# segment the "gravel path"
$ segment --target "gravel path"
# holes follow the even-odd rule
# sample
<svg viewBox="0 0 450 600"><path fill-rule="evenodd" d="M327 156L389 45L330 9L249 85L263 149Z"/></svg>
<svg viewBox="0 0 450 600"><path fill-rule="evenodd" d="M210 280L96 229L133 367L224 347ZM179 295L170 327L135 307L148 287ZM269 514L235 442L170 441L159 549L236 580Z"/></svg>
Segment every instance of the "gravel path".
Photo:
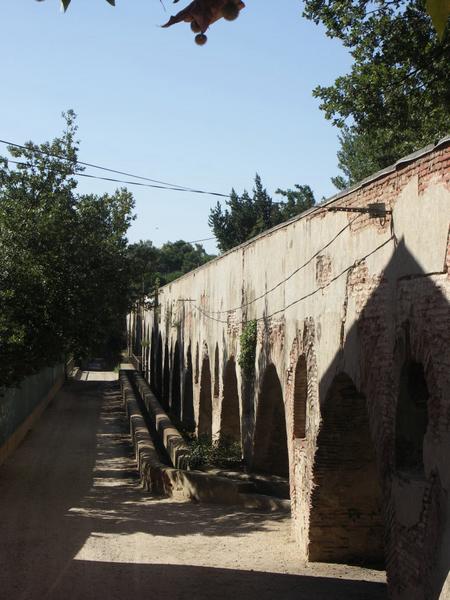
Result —
<svg viewBox="0 0 450 600"><path fill-rule="evenodd" d="M384 573L342 565L300 564L291 536L289 519L285 515L265 514L226 507L175 502L169 499L156 499L143 491L136 476L134 459L120 402L115 373L85 372L79 379L66 385L18 450L0 469L0 600L139 600L207 600L211 599L276 600L386 599Z"/></svg>

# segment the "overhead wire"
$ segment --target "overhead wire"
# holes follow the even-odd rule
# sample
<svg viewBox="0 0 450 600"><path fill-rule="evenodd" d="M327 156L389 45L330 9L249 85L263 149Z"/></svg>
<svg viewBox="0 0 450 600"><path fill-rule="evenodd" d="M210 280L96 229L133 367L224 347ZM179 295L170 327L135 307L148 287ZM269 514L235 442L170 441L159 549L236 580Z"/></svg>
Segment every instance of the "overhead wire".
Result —
<svg viewBox="0 0 450 600"><path fill-rule="evenodd" d="M39 148L33 147L33 151L51 158L55 158L60 160L64 160L75 165L97 169L137 179L144 181L151 182L152 185L148 184L103 177L97 175L81 173L74 173L73 176L90 178L130 185L160 189L166 189L172 191L183 191L193 193L204 194L227 198L229 197L229 194L225 194L197 189L192 187L175 184L159 180L114 169L83 161L73 160L65 156L45 151ZM20 149L25 150L30 150L26 146L5 140L0 139L0 143ZM7 159L14 164L27 164Z"/></svg>
<svg viewBox="0 0 450 600"><path fill-rule="evenodd" d="M202 242L205 241L208 241L218 239L214 236L206 238L191 241L185 242L191 244Z"/></svg>
<svg viewBox="0 0 450 600"><path fill-rule="evenodd" d="M316 288L310 292L294 300L282 308L266 315L253 319L258 322L267 320L279 314L283 313L290 308L298 303L311 297L330 286L333 283L341 277L352 270L362 262L392 241L395 240L395 236L391 235L388 239L383 242L366 255L354 261L350 266L346 268L327 282L327 283ZM214 313L209 313L209 314L196 304L193 304L193 308L209 319L224 324L228 324L228 320L220 319L210 315ZM236 322L236 325L244 325L246 322L245 318Z"/></svg>
<svg viewBox="0 0 450 600"><path fill-rule="evenodd" d="M267 296L289 280L300 271L307 267L313 260L336 241L362 214L359 214L352 219L341 229L337 233L329 242L314 253L308 260L293 271L286 277L280 281L271 288L251 300L236 307L224 310L216 311L209 311L210 315L217 314L215 315L232 313L237 310L244 309Z"/></svg>

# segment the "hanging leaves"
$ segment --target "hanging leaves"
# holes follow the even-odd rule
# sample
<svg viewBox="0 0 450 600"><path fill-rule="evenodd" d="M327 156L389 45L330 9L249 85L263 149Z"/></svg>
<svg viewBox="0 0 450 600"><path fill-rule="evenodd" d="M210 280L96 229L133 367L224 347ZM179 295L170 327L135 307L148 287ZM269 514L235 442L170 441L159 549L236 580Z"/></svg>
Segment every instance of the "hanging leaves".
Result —
<svg viewBox="0 0 450 600"><path fill-rule="evenodd" d="M64 12L66 11L70 4L71 0L61 0L61 5ZM106 0L110 5L115 6L115 0ZM39 1L41 0L37 0Z"/></svg>
<svg viewBox="0 0 450 600"><path fill-rule="evenodd" d="M450 0L427 0L426 5L427 11L431 17L434 26L438 34L439 39L442 41L450 13Z"/></svg>
<svg viewBox="0 0 450 600"><path fill-rule="evenodd" d="M193 32L198 34L195 39L199 45L203 45L207 39L204 33L214 22L222 18L229 20L235 20L245 5L241 0L194 0L185 8L170 18L168 22L163 25L163 27L168 27L181 22L186 22L191 24L191 28Z"/></svg>

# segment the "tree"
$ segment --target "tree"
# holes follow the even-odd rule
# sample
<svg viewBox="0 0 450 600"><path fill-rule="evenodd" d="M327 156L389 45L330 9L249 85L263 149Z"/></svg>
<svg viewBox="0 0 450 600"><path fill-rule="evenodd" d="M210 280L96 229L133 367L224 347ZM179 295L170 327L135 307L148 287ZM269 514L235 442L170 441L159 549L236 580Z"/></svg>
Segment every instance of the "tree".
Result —
<svg viewBox="0 0 450 600"><path fill-rule="evenodd" d="M353 55L354 63L350 73L338 78L332 86L318 86L313 93L319 98L326 117L342 129L341 148L338 155L339 165L345 176L333 180L340 188L344 187L394 162L399 158L447 134L450 129L450 80L448 76L448 63L450 56L450 38L448 34L440 41L433 28L423 0L306 0L304 14L307 18L324 25L328 36L340 39Z"/></svg>
<svg viewBox="0 0 450 600"><path fill-rule="evenodd" d="M158 267L159 251L150 240L146 241L142 241L129 245L127 251L131 275L131 287L133 299L137 299L146 296L151 295L155 287L158 274Z"/></svg>
<svg viewBox="0 0 450 600"><path fill-rule="evenodd" d="M129 298L125 235L132 218L133 198L125 189L110 196L77 195L75 175L81 169L76 165L78 144L75 140L76 129L74 112L69 111L66 116L66 129L61 137L39 146L29 142L22 148L9 147L9 151L19 164L15 166L5 158L0 158L0 361L0 386L15 384L28 374L61 361L64 354L72 352L82 358L103 348L109 342L117 352Z"/></svg>
<svg viewBox="0 0 450 600"><path fill-rule="evenodd" d="M211 209L208 222L217 239L220 250L224 252L246 241L268 229L300 213L314 205L315 201L313 193L310 187L306 185L302 186L296 185L294 190L279 190L275 192L287 198L286 202L274 202L262 184L260 176L256 174L252 197L245 189L241 197L232 189L230 197L226 202L227 208L223 209L219 202Z"/></svg>
<svg viewBox="0 0 450 600"><path fill-rule="evenodd" d="M128 257L132 279L132 295L135 300L144 296L150 296L157 285L163 285L200 266L215 257L207 254L202 245L189 243L182 240L174 242L167 242L160 248L156 248L151 241L142 241L128 246Z"/></svg>
<svg viewBox="0 0 450 600"><path fill-rule="evenodd" d="M281 195L287 199L286 203L280 203L279 206L281 221L286 221L307 210L314 206L315 202L314 194L309 185L301 185L295 184L294 189L286 189L288 190L277 189L275 193Z"/></svg>
<svg viewBox="0 0 450 600"><path fill-rule="evenodd" d="M213 258L215 255L208 255L201 244L191 244L182 240L165 243L160 249L159 254L158 275L162 283L168 283L178 277L204 264Z"/></svg>

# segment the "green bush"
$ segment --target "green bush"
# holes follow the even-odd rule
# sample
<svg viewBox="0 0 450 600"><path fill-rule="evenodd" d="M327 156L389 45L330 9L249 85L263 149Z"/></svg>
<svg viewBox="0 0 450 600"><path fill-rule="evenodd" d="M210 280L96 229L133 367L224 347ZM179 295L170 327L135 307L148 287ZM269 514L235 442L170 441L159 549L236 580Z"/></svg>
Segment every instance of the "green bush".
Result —
<svg viewBox="0 0 450 600"><path fill-rule="evenodd" d="M188 442L191 452L187 462L190 469L197 469L207 467L230 468L236 467L242 465L242 452L240 443L235 441L225 439L217 440L211 442L205 435L198 438L193 438Z"/></svg>
<svg viewBox="0 0 450 600"><path fill-rule="evenodd" d="M257 336L257 320L250 320L244 325L240 340L240 344L241 348L240 355L238 359L238 363L245 375L249 377L253 377L255 367Z"/></svg>

